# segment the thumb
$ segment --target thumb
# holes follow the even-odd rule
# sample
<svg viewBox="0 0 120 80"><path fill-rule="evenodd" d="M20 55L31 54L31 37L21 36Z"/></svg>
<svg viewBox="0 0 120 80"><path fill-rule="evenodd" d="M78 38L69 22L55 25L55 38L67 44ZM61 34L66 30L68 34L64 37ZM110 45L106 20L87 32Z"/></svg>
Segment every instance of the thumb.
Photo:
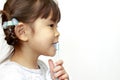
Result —
<svg viewBox="0 0 120 80"><path fill-rule="evenodd" d="M52 80L55 80L54 73L54 71L53 70L55 65L54 64L52 60L50 58L48 61L50 69L50 72Z"/></svg>

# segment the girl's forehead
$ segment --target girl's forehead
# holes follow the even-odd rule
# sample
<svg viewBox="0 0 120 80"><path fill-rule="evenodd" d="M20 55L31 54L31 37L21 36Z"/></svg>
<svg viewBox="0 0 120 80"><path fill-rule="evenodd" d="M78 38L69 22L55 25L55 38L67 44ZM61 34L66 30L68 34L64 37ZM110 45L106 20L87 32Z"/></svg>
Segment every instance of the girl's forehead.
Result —
<svg viewBox="0 0 120 80"><path fill-rule="evenodd" d="M40 18L40 17L34 21L33 24L33 25L40 24L46 24L53 23L53 20L52 22L51 17L45 18Z"/></svg>
<svg viewBox="0 0 120 80"><path fill-rule="evenodd" d="M59 20L53 21L55 20L51 20L55 17L53 13L53 10L51 10L48 17L45 19L50 22L55 22Z"/></svg>

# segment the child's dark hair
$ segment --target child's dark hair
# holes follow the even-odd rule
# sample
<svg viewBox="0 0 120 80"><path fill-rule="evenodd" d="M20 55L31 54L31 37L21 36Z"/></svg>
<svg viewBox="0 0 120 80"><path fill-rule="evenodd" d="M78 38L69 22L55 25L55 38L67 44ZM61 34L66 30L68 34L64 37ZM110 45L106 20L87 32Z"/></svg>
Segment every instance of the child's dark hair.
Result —
<svg viewBox="0 0 120 80"><path fill-rule="evenodd" d="M60 11L58 5L52 0L7 0L7 2L5 3L3 11L0 11L1 14L2 12L2 24L6 21L8 21L12 19L12 18L16 18L19 22L28 23L34 22L38 17L45 18L45 19L48 18L51 11L51 9L53 13L52 16L51 20L55 22L58 21L59 23L60 17ZM8 44L11 45L15 46L16 45L19 43L19 39L16 36L14 32L14 27L16 26L10 26L6 29L4 29L4 31L6 35L5 39L6 39Z"/></svg>

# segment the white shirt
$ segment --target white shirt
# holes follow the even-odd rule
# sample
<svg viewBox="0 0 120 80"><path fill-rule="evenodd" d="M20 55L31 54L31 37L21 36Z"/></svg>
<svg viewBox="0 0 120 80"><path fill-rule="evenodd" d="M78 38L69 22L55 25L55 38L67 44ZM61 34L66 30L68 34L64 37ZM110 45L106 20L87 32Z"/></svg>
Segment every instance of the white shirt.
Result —
<svg viewBox="0 0 120 80"><path fill-rule="evenodd" d="M5 61L4 63L0 64L0 80L52 80L48 69L46 65L41 61L38 62L38 63L40 67L40 69L30 69L23 66L15 62L13 62L9 60Z"/></svg>

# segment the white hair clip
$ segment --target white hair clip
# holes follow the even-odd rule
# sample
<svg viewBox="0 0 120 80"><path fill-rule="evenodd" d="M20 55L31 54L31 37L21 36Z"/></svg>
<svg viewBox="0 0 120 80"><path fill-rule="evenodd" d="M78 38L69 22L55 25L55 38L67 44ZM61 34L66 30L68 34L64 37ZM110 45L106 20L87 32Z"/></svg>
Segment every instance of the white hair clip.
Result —
<svg viewBox="0 0 120 80"><path fill-rule="evenodd" d="M5 21L2 26L3 26L3 29L7 29L8 26L15 26L20 22L15 18L13 18L13 19L9 21Z"/></svg>

